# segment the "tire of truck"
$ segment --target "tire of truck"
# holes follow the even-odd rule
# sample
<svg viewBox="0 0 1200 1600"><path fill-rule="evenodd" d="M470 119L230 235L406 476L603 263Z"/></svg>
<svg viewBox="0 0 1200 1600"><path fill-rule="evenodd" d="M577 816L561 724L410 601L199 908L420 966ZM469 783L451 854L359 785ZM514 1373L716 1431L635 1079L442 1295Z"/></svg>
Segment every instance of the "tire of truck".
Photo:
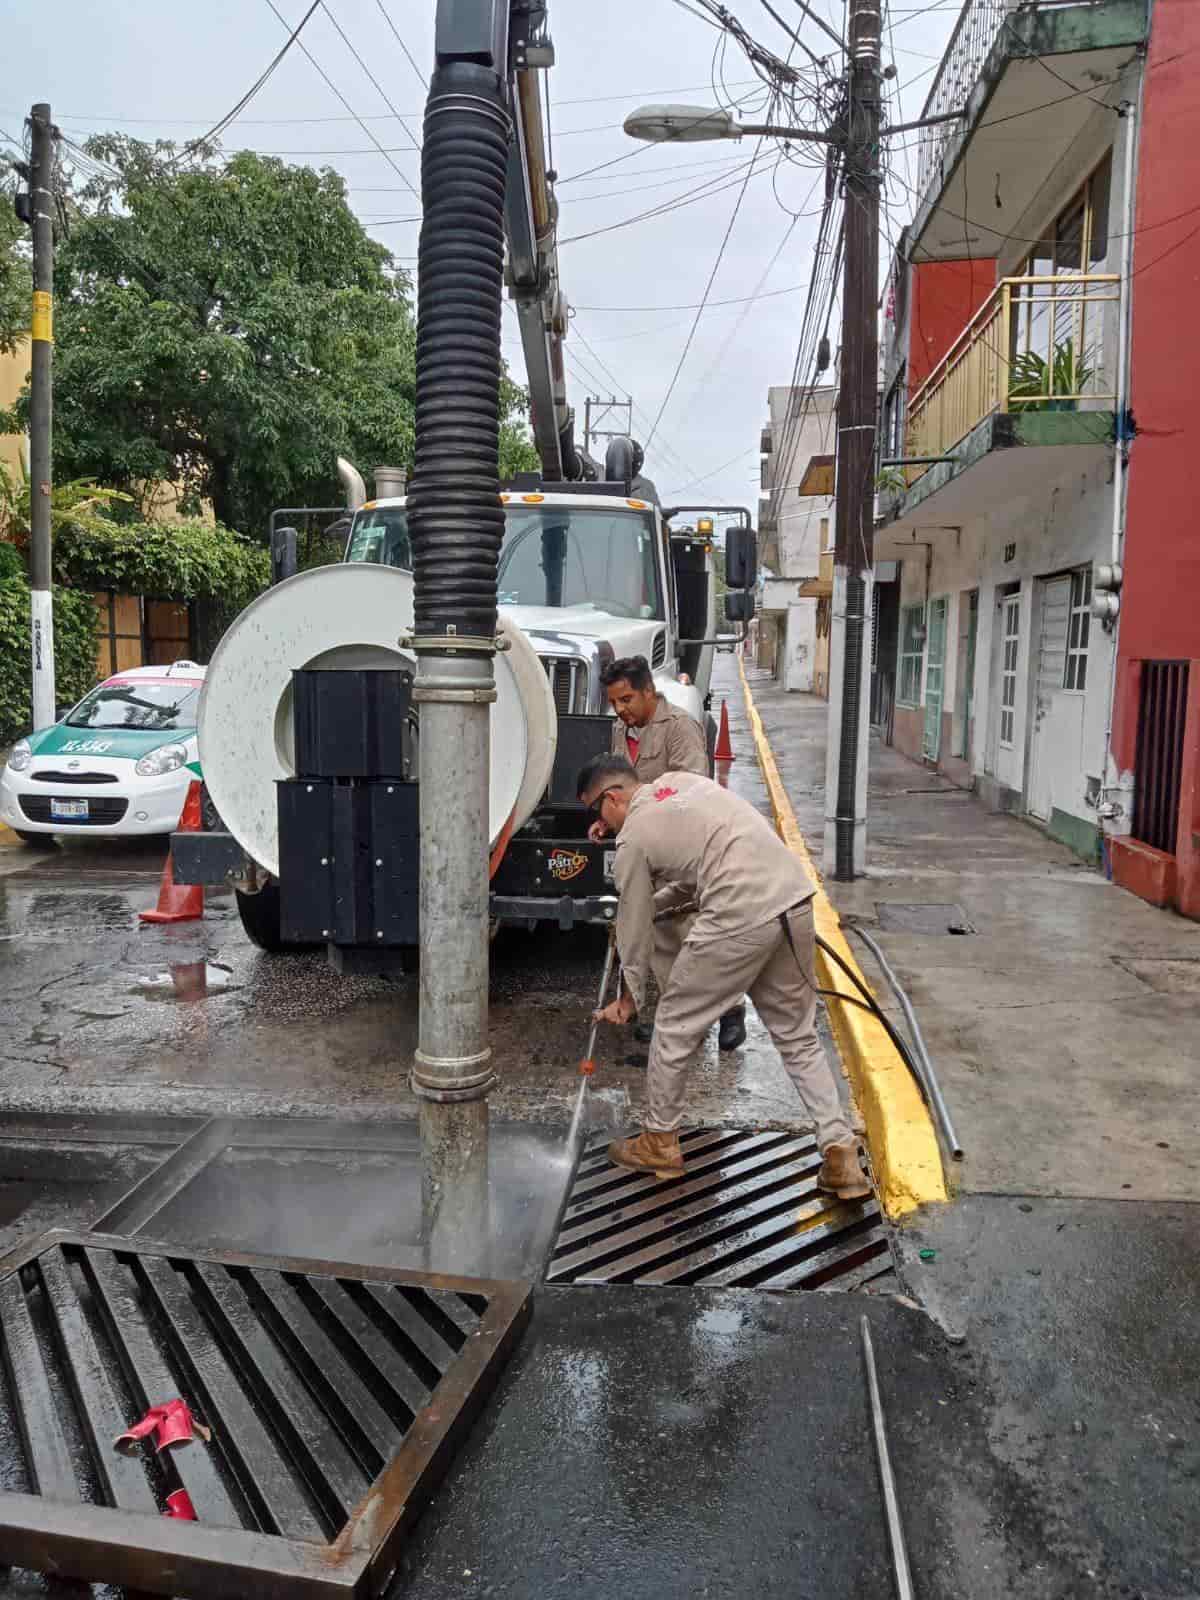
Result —
<svg viewBox="0 0 1200 1600"><path fill-rule="evenodd" d="M265 952L278 953L293 947L285 946L281 936L281 912L279 886L277 882L271 882L255 893L251 894L235 889L238 908L243 928L252 943Z"/></svg>
<svg viewBox="0 0 1200 1600"><path fill-rule="evenodd" d="M718 735L718 726L716 721L710 713L705 717L705 734L708 763L708 774L711 779L715 776L715 758L714 754Z"/></svg>

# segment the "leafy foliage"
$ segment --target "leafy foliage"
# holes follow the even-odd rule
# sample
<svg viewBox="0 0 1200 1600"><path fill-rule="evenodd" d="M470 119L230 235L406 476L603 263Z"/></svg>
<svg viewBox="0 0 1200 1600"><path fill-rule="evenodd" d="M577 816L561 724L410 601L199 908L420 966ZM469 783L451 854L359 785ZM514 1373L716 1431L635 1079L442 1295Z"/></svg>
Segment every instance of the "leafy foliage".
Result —
<svg viewBox="0 0 1200 1600"><path fill-rule="evenodd" d="M52 540L67 526L102 529L110 524L104 512L122 503L132 503L132 497L118 490L100 487L91 479L81 479L53 485L51 495L51 528ZM0 461L0 534L18 544L27 545L30 535L31 491L28 473L22 461L19 477L14 477L4 463Z"/></svg>
<svg viewBox="0 0 1200 1600"><path fill-rule="evenodd" d="M196 520L170 524L150 523L121 524L95 521L88 525L68 524L57 535L53 552L55 577L80 589L114 589L122 593L185 601L208 598L236 611L248 604L271 580L268 552L225 528Z"/></svg>
<svg viewBox="0 0 1200 1600"><path fill-rule="evenodd" d="M0 577L0 743L8 743L30 729L32 712L30 588L24 575ZM90 595L56 588L54 594L55 669L57 697L61 705L79 699L96 680L96 609Z"/></svg>
<svg viewBox="0 0 1200 1600"><path fill-rule="evenodd" d="M182 160L172 147L105 134L88 142L90 157L107 163L116 177L92 180L81 196L83 211L59 251L56 276L56 471L71 477L89 476L136 493L141 485L172 482L183 489L185 512L211 500L219 522L264 536L274 506L330 504L340 499L334 461L340 452L369 470L375 463L412 464L416 337L407 275L365 231L350 210L342 177L242 151L220 164L215 151L190 151ZM516 386L506 383L505 468L530 456ZM21 427L22 403L7 425Z"/></svg>
<svg viewBox="0 0 1200 1600"><path fill-rule="evenodd" d="M1037 409L1060 409L1067 404L1074 409L1076 396L1085 392L1095 375L1095 369L1076 353L1074 339L1068 338L1055 344L1051 364L1035 350L1023 350L1017 354L1010 368L1009 397L1012 411Z"/></svg>
<svg viewBox="0 0 1200 1600"><path fill-rule="evenodd" d="M30 316L32 281L27 229L16 216L13 205L15 186L11 181L0 182L0 353L8 353L14 348L21 335L28 332Z"/></svg>

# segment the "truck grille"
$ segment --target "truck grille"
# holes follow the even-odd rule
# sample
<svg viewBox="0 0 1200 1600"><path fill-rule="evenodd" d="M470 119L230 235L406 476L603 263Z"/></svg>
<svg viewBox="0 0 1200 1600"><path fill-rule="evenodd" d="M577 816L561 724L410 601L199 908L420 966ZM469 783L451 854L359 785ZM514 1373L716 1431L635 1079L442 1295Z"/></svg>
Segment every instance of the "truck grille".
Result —
<svg viewBox="0 0 1200 1600"><path fill-rule="evenodd" d="M101 798L89 797L89 813L87 817L70 819L66 826L111 825L120 821L125 815L129 801L125 798ZM47 824L57 820L51 816L51 797L21 795L20 800L21 810L30 821ZM75 797L61 796L56 798L67 799Z"/></svg>
<svg viewBox="0 0 1200 1600"><path fill-rule="evenodd" d="M575 658L550 656L542 658L558 715L587 714L588 678L586 662Z"/></svg>

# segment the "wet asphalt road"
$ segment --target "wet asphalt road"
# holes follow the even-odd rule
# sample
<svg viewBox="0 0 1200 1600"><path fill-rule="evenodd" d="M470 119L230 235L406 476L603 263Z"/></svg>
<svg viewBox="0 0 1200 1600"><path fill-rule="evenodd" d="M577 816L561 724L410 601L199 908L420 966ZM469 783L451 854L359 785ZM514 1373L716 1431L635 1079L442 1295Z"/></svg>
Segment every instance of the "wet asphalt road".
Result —
<svg viewBox="0 0 1200 1600"><path fill-rule="evenodd" d="M319 953L269 957L244 936L231 894L208 896L204 921L157 928L138 923L137 912L154 905L163 852L157 843L82 841L48 854L0 851L0 1087L10 1108L165 1113L403 1115L415 1109L406 1082L418 1035L414 980L340 976ZM603 958L603 933L502 929L492 949L490 1030L501 1086L491 1099L496 1116L568 1123L578 1087L577 1071ZM802 1121L794 1092L760 1025L752 1018L750 1041L738 1055L719 1057L712 1037L693 1071L690 1117L695 1122L795 1124ZM596 1088L640 1104L646 1055L627 1032L605 1031L598 1042Z"/></svg>

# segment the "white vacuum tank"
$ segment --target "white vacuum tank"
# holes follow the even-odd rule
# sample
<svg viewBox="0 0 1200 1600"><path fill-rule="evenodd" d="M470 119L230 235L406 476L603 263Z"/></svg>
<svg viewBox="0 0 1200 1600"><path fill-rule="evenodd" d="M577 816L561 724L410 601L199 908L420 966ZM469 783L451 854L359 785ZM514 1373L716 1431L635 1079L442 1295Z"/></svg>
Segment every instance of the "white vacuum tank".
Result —
<svg viewBox="0 0 1200 1600"><path fill-rule="evenodd" d="M382 669L417 665L414 653L399 642L413 630L413 574L376 564L348 563L304 571L265 592L241 613L221 639L207 671L198 718L200 762L207 789L225 825L248 856L275 878L279 870L276 782L295 777L292 723L292 672L299 669ZM515 831L532 815L549 782L556 750L557 716L546 673L530 641L518 626L501 618L498 632L506 646L494 658L497 696L490 713L489 838L494 845L510 820Z"/></svg>

